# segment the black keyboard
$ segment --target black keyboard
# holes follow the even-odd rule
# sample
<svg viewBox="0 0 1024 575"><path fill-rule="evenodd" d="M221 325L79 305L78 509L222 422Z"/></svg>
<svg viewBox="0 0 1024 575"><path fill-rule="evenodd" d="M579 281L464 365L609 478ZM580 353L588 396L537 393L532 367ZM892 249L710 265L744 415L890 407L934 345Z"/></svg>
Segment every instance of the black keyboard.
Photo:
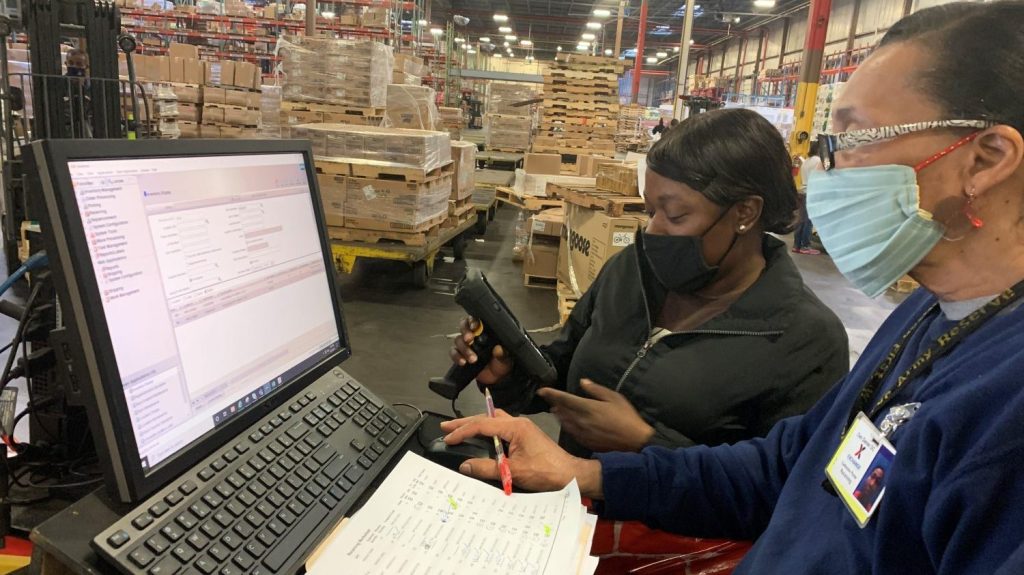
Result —
<svg viewBox="0 0 1024 575"><path fill-rule="evenodd" d="M212 575L257 574L296 572L314 546L348 511L419 424L394 411L338 368L331 374L320 379L305 393L295 396L294 402L259 422L225 448L181 476L92 540L99 553L124 573L162 575L181 573Z"/></svg>

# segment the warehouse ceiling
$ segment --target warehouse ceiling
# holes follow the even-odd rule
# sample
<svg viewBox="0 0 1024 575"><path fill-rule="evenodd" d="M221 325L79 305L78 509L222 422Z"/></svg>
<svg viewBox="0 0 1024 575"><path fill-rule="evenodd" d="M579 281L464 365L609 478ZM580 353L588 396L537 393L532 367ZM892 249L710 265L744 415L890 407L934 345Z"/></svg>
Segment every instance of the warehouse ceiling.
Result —
<svg viewBox="0 0 1024 575"><path fill-rule="evenodd" d="M532 41L533 55L538 59L551 58L559 45L566 51L574 51L583 34L593 33L599 54L614 47L618 7L616 0L433 0L431 6L432 23L436 25L459 15L469 18L469 24L457 28L457 33L471 42L478 42L480 37L488 37L498 50L504 51L505 34L499 32L499 26L509 26L517 39L509 43L519 57L527 55L529 50L520 44L524 38ZM755 27L781 14L807 4L807 0L778 0L774 8L756 8L752 0L698 0L695 12L693 39L698 48L743 30ZM645 54L661 49L671 54L680 42L685 4L684 0L649 0ZM633 57L637 39L641 0L627 2L623 32L621 56ZM606 9L612 14L603 18L594 16L594 9ZM494 20L494 14L508 15L508 22L500 23ZM587 29L587 22L597 22L603 25L598 29Z"/></svg>

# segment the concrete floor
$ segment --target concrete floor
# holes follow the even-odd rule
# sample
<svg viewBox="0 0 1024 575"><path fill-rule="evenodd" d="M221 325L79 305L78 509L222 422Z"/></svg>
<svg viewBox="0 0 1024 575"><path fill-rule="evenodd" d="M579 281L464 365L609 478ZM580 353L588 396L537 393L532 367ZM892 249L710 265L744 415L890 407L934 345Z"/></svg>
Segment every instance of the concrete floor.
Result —
<svg viewBox="0 0 1024 575"><path fill-rule="evenodd" d="M528 329L544 329L557 323L555 291L523 287L521 265L511 260L517 211L505 206L489 224L486 235L468 243L465 262L456 262L450 257L438 262L428 288L420 291L411 286L409 273L404 265L382 262L361 267L355 275L342 275L340 283L353 356L342 366L359 380L388 401L414 404L422 409L451 414L450 403L426 388L429 378L441 375L449 368L449 336L455 332L463 313L453 300L453 288L467 265L479 267ZM847 327L851 343L851 356L854 361L874 331L898 302L889 294L878 300L871 300L852 287L838 272L828 257L794 255L807 283L839 316ZM470 387L459 401L459 408L467 414L483 411L483 398ZM17 323L0 315L0 342L10 341ZM558 425L545 414L536 419L549 433L555 433ZM548 342L556 333L550 331L533 335L538 342ZM18 438L27 437L26 418L16 431ZM28 400L23 388L19 394L20 408Z"/></svg>

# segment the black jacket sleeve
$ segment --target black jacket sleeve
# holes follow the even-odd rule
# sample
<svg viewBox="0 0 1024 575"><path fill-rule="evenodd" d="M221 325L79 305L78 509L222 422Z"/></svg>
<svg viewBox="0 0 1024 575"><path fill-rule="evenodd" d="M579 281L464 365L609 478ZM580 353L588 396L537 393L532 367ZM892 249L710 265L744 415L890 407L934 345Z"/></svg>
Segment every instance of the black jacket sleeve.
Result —
<svg viewBox="0 0 1024 575"><path fill-rule="evenodd" d="M599 281L595 282L580 298L555 341L539 348L556 369L559 378L550 387L564 391L567 387L566 377L574 354L581 339L589 327ZM497 406L514 415L543 412L548 411L548 404L534 395L541 384L534 380L517 362L512 372L505 380L491 387L491 393Z"/></svg>

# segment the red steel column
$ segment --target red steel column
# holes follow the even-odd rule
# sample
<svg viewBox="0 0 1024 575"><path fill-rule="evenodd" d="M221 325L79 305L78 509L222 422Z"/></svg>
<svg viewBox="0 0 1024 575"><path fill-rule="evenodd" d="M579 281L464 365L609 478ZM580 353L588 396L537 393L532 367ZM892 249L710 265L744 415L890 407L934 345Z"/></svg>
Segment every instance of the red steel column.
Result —
<svg viewBox="0 0 1024 575"><path fill-rule="evenodd" d="M631 102L637 105L639 92L642 67L644 56L645 39L646 31L648 8L647 0L642 0L638 30L638 37L636 51L636 63L633 71L632 86L632 95Z"/></svg>

